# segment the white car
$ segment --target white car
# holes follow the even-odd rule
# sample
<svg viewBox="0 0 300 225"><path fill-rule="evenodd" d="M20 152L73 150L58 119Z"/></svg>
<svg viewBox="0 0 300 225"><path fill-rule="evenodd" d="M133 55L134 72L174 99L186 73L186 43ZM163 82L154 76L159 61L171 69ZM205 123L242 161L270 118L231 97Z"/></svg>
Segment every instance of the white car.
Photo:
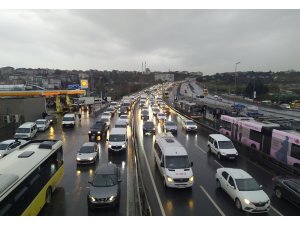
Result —
<svg viewBox="0 0 300 225"><path fill-rule="evenodd" d="M80 149L77 154L76 160L77 164L89 164L94 163L97 161L99 153L99 149L98 145L94 142L87 142L83 144L83 145Z"/></svg>
<svg viewBox="0 0 300 225"><path fill-rule="evenodd" d="M195 131L196 133L197 129L197 125L194 121L190 120L184 120L182 124L183 129L187 131L187 132L190 131Z"/></svg>
<svg viewBox="0 0 300 225"><path fill-rule="evenodd" d="M236 208L239 210L243 210L252 213L265 213L269 211L270 207L270 200L267 194L262 190L262 186L258 184L254 178L246 172L240 169L226 168L218 168L216 174L216 184L217 188L222 188L232 199L235 203Z"/></svg>
<svg viewBox="0 0 300 225"><path fill-rule="evenodd" d="M125 121L127 125L129 124L129 120L128 115L122 115L119 117L119 121Z"/></svg>
<svg viewBox="0 0 300 225"><path fill-rule="evenodd" d="M235 147L229 138L221 134L210 134L208 138L208 140L207 145L210 153L214 153L220 159L224 158L231 159L237 159L238 157L238 153Z"/></svg>
<svg viewBox="0 0 300 225"><path fill-rule="evenodd" d="M44 131L48 129L50 125L50 121L47 119L39 119L35 121L37 122L36 123L38 131Z"/></svg>
<svg viewBox="0 0 300 225"><path fill-rule="evenodd" d="M102 113L101 118L101 119L104 118L109 118L109 120L112 116L112 112L106 111Z"/></svg>
<svg viewBox="0 0 300 225"><path fill-rule="evenodd" d="M26 141L24 140L11 139L9 140L5 140L7 141L0 142L0 159L4 157L17 149L19 149L20 146L26 143Z"/></svg>
<svg viewBox="0 0 300 225"><path fill-rule="evenodd" d="M157 115L157 119L160 121L166 121L166 119L167 119L165 114L163 113L158 113Z"/></svg>

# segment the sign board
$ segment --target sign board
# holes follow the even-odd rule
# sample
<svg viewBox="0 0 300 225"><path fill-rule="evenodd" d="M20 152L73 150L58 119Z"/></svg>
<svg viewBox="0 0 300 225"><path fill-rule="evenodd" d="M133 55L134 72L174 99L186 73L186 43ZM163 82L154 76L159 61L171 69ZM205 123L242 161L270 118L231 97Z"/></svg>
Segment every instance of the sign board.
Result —
<svg viewBox="0 0 300 225"><path fill-rule="evenodd" d="M73 90L80 89L81 88L80 84L69 84L67 87L68 90Z"/></svg>
<svg viewBox="0 0 300 225"><path fill-rule="evenodd" d="M81 89L88 89L88 80L81 80Z"/></svg>

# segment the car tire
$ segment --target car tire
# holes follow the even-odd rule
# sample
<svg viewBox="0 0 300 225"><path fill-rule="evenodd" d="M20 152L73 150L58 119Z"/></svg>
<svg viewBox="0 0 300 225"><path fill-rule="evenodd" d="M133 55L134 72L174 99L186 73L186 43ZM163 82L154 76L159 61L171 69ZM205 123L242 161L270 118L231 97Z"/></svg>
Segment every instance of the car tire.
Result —
<svg viewBox="0 0 300 225"><path fill-rule="evenodd" d="M220 161L222 158L220 153L218 153L217 156Z"/></svg>
<svg viewBox="0 0 300 225"><path fill-rule="evenodd" d="M211 154L212 153L211 148L212 147L208 146L208 153Z"/></svg>
<svg viewBox="0 0 300 225"><path fill-rule="evenodd" d="M242 205L239 199L237 198L235 201L235 205L238 210L241 210L242 209Z"/></svg>
<svg viewBox="0 0 300 225"><path fill-rule="evenodd" d="M220 179L216 179L216 187L217 189L221 189L221 184L219 180Z"/></svg>
<svg viewBox="0 0 300 225"><path fill-rule="evenodd" d="M47 191L46 192L46 199L45 200L46 204L50 204L52 199L52 191L51 187L48 187Z"/></svg>
<svg viewBox="0 0 300 225"><path fill-rule="evenodd" d="M275 190L275 196L279 199L283 198L282 197L282 192L279 187L276 187Z"/></svg>
<svg viewBox="0 0 300 225"><path fill-rule="evenodd" d="M168 189L168 186L167 186L165 178L163 180L163 184L165 189Z"/></svg>

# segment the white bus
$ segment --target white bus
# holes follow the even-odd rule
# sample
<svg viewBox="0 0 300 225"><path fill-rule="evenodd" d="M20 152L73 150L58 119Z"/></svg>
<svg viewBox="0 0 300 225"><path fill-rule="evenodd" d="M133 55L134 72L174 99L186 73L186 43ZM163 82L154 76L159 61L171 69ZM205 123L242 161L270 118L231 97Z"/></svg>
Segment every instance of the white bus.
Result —
<svg viewBox="0 0 300 225"><path fill-rule="evenodd" d="M52 194L62 177L64 173L63 152L62 141L58 140L33 140L35 141L30 141L20 147L20 149L13 152L1 160L0 167L0 216L5 215L11 216L22 215L37 215L46 203L50 203Z"/></svg>

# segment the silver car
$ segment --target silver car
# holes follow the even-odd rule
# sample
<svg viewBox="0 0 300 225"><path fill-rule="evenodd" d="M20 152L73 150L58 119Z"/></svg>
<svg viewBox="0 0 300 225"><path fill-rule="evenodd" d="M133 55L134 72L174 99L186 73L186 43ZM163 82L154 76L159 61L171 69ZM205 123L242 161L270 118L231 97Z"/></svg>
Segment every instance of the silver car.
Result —
<svg viewBox="0 0 300 225"><path fill-rule="evenodd" d="M8 140L5 141L1 142L0 143L0 159L4 157L17 149L19 149L21 145L25 144L28 141L23 140L12 139Z"/></svg>
<svg viewBox="0 0 300 225"><path fill-rule="evenodd" d="M87 198L88 206L89 210L98 208L111 207L115 207L119 204L120 196L120 181L121 183L120 175L120 171L118 167L114 164L110 163L107 163L100 166L96 171L92 181L88 182L91 184Z"/></svg>
<svg viewBox="0 0 300 225"><path fill-rule="evenodd" d="M87 142L86 144L85 142L78 152L76 158L77 164L88 164L95 163L97 160L99 153L98 145L94 142Z"/></svg>

